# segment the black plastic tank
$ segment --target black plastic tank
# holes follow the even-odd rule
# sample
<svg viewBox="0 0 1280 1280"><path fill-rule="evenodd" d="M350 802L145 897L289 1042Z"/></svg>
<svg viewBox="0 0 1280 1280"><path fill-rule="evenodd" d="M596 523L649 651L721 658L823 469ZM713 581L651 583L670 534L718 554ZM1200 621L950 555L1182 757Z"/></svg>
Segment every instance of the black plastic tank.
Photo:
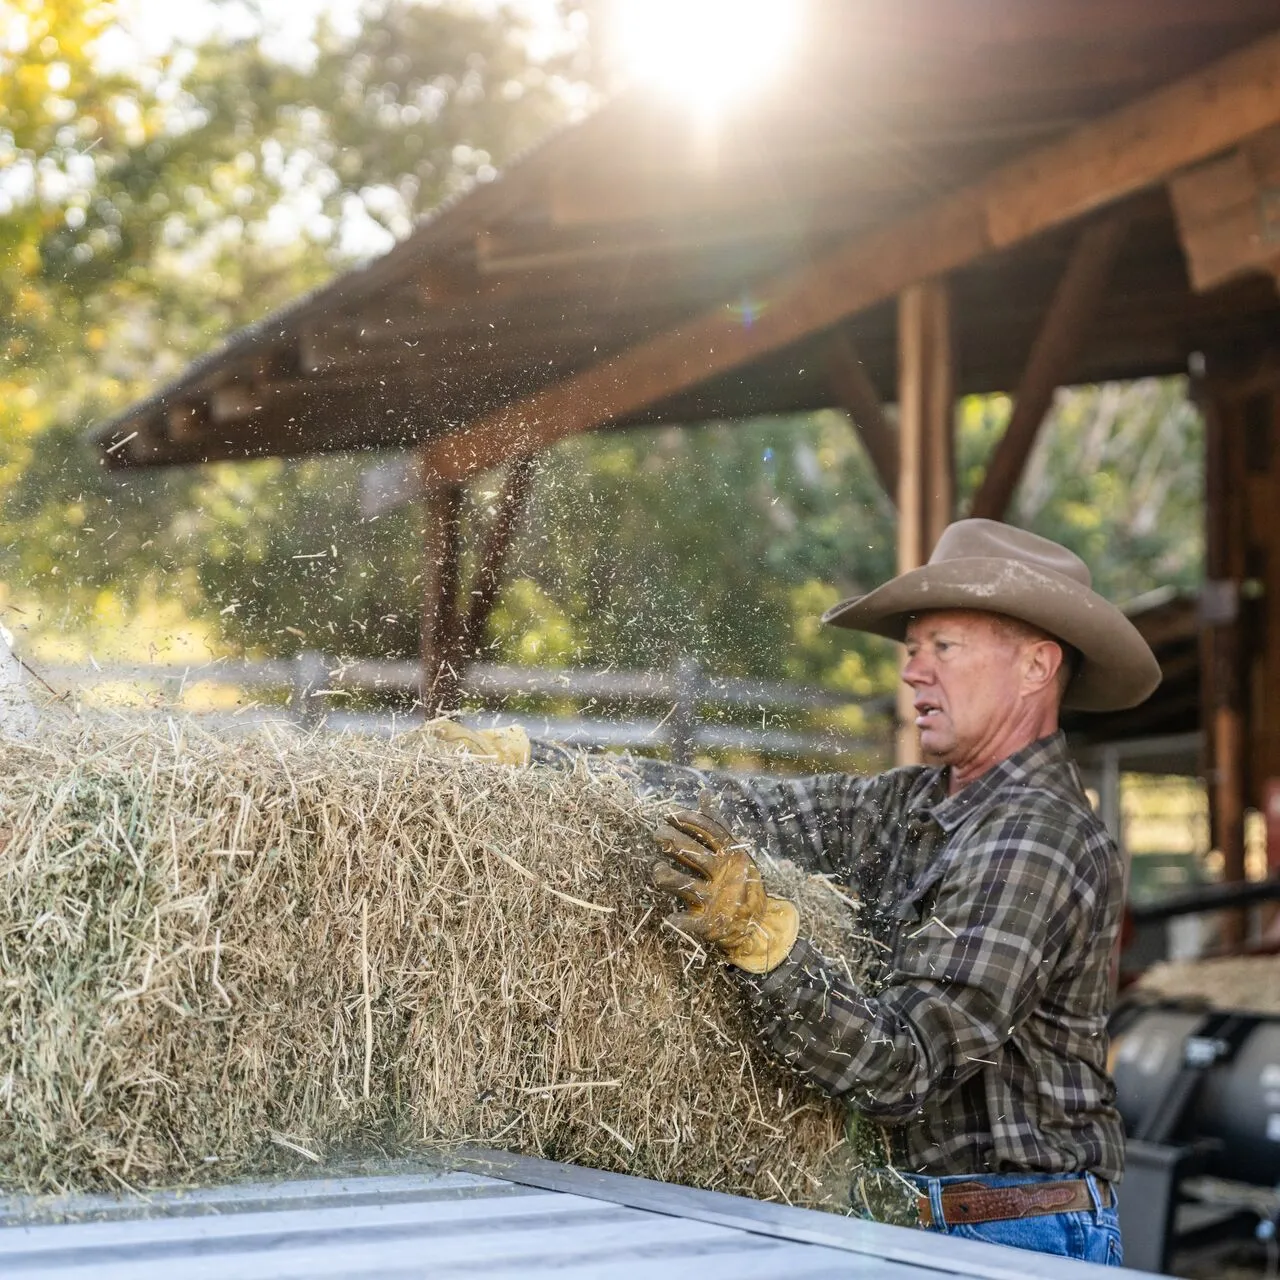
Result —
<svg viewBox="0 0 1280 1280"><path fill-rule="evenodd" d="M1219 1144L1208 1172L1221 1177L1272 1187L1280 1185L1280 1017L1242 1013L1204 1012L1171 1004L1122 1009L1113 1024L1112 1067L1120 1108L1128 1135L1178 1145L1211 1138Z"/></svg>

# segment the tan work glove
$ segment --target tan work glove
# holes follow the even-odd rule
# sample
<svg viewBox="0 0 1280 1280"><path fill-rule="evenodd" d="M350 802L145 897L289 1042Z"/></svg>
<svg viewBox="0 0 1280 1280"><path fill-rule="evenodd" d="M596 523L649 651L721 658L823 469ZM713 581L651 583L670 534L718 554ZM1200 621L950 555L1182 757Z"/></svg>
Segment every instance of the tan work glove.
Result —
<svg viewBox="0 0 1280 1280"><path fill-rule="evenodd" d="M524 766L530 763L530 742L524 730L518 726L507 726L489 730L472 729L446 717L439 717L422 725L422 732L442 743L455 753L507 765Z"/></svg>
<svg viewBox="0 0 1280 1280"><path fill-rule="evenodd" d="M736 838L712 812L704 798L701 810L677 810L655 829L655 837L665 852L686 871L680 871L661 860L653 865L652 878L656 887L677 894L688 909L668 918L677 930L718 949L730 963L750 973L763 974L777 967L786 958L796 941L799 925L798 911L791 902L768 896L759 871L746 844Z"/></svg>

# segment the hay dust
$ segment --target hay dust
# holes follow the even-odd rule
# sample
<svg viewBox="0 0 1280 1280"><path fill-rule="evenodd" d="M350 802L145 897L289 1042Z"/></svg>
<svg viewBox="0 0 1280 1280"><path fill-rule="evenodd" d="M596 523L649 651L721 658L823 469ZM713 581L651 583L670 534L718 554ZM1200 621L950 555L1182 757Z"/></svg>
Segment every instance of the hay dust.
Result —
<svg viewBox="0 0 1280 1280"><path fill-rule="evenodd" d="M513 769L444 756L427 741L298 736L282 728L231 739L172 722L160 730L50 729L34 742L0 741L0 988L6 1034L0 1046L0 1185L21 1192L195 1184L292 1171L346 1159L430 1153L469 1143L764 1198L837 1209L848 1204L844 1112L757 1048L732 980L660 922L670 905L646 886L654 851L644 807L609 771ZM770 867L773 884L799 897L810 933L848 931L849 905L812 878Z"/></svg>

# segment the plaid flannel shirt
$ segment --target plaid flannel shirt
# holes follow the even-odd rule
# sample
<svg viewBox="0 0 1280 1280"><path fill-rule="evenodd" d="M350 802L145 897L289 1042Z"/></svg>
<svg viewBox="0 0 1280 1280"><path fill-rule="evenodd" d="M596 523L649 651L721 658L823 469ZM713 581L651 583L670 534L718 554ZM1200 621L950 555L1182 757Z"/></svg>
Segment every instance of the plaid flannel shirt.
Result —
<svg viewBox="0 0 1280 1280"><path fill-rule="evenodd" d="M769 975L740 977L766 1042L786 1061L828 1092L883 1125L891 1162L900 1169L934 1175L1000 1172L1091 1172L1114 1181L1123 1169L1123 1131L1106 1065L1111 959L1121 916L1123 872L1118 851L1089 805L1061 733L1012 755L954 796L947 796L945 769L907 767L865 779L839 774L792 779L740 778L633 759L644 788L687 803L705 786L716 792L734 830L850 889L861 900L863 925L879 943L880 966L865 989L856 988L804 938Z"/></svg>

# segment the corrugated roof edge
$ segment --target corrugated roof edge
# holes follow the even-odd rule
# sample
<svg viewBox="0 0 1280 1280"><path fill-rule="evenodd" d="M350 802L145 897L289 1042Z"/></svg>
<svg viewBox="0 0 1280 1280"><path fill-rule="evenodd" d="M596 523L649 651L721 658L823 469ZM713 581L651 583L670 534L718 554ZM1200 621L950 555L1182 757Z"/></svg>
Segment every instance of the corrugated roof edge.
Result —
<svg viewBox="0 0 1280 1280"><path fill-rule="evenodd" d="M559 1191L612 1202L619 1205L722 1225L786 1240L825 1246L843 1251L986 1280L1028 1280L1028 1256L1025 1251L897 1227L806 1209L490 1150L466 1149L445 1157L448 1167L542 1189ZM1036 1253L1033 1272L1039 1280L1084 1280L1114 1275L1114 1269ZM1130 1272L1134 1277L1152 1273Z"/></svg>
<svg viewBox="0 0 1280 1280"><path fill-rule="evenodd" d="M492 181L474 184L448 197L418 220L411 233L381 256L361 266L352 267L258 321L236 331L219 346L189 364L182 374L105 421L88 428L87 436L95 443L104 444L125 425L148 415L180 397L218 365L252 353L284 335L284 330L325 307L369 294L381 284L385 276L418 259L444 240L462 214L484 213L486 202L511 195L511 185L528 176L531 161L543 158L561 142L608 117L609 109L625 99L625 95L602 103L586 117L564 123L514 156Z"/></svg>

